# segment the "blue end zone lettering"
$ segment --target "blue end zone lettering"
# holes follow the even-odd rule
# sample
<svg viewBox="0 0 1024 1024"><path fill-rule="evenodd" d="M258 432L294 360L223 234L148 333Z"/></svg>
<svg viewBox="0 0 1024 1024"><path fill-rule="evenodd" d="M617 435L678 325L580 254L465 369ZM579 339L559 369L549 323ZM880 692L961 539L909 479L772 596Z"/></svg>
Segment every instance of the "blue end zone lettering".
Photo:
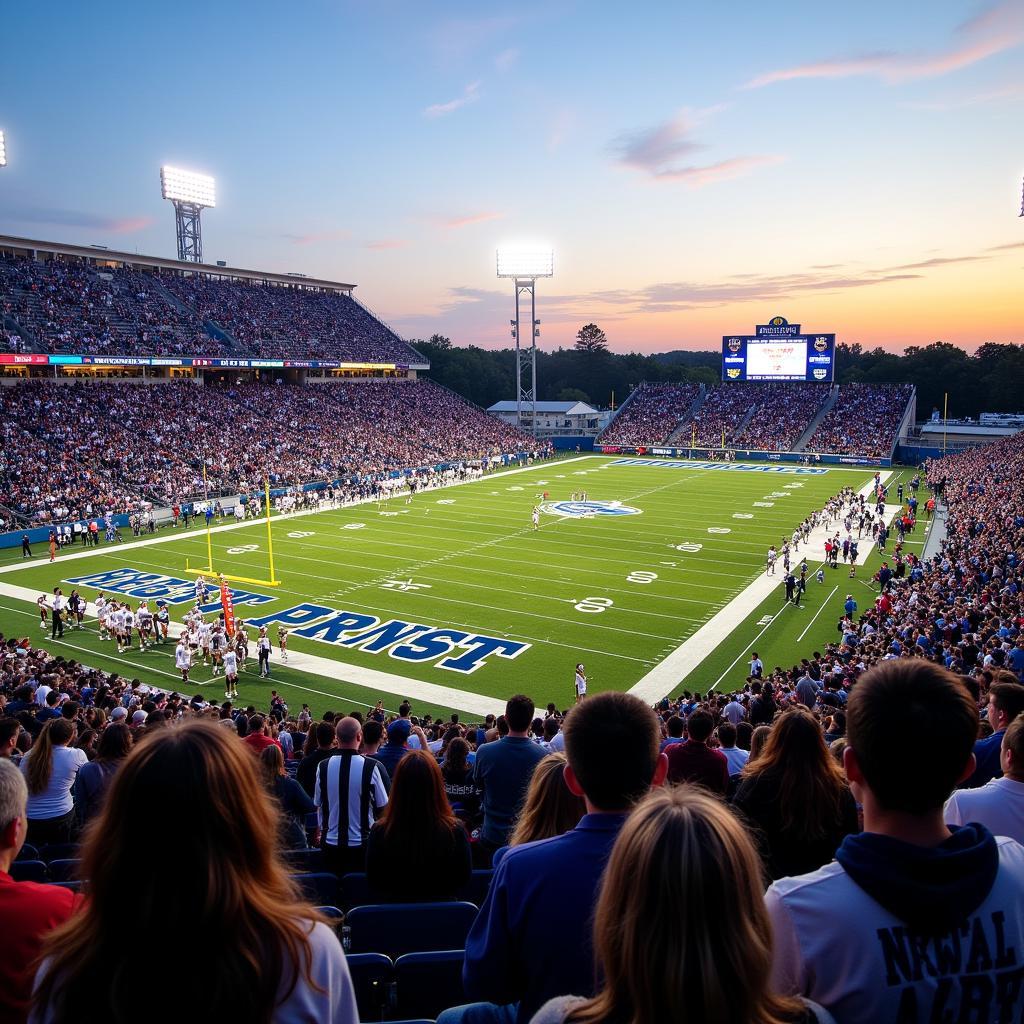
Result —
<svg viewBox="0 0 1024 1024"><path fill-rule="evenodd" d="M367 628L375 624L379 621L376 617L352 612L340 611L325 621L295 631L294 635L316 640L327 643L339 644L342 634Z"/></svg>
<svg viewBox="0 0 1024 1024"><path fill-rule="evenodd" d="M395 648L388 652L391 657L405 661L420 662L429 661L450 653L456 645L472 634L463 631L441 628L422 635L411 642Z"/></svg>
<svg viewBox="0 0 1024 1024"><path fill-rule="evenodd" d="M486 636L478 635L461 642L458 646L466 649L465 653L457 657L448 657L438 663L437 668L469 674L483 666L487 657L493 654L508 659L515 658L527 648L529 644Z"/></svg>
<svg viewBox="0 0 1024 1024"><path fill-rule="evenodd" d="M687 461L673 461L661 459L632 459L615 459L608 465L615 466L641 466L657 468L684 469L729 472L753 472L796 475L823 475L827 473L827 469L811 467L772 465L767 466L739 463Z"/></svg>
<svg viewBox="0 0 1024 1024"><path fill-rule="evenodd" d="M305 603L295 607L272 613L266 616L247 620L247 625L256 626L268 625L276 622L291 628L308 625L317 620L331 614L333 610L328 607L310 603Z"/></svg>
<svg viewBox="0 0 1024 1024"><path fill-rule="evenodd" d="M156 573L143 572L131 567L63 579L70 585L88 587L120 594L139 600L160 599L171 605L192 604L196 598L194 581ZM272 602L275 598L252 592L230 588L234 604L260 605ZM220 602L217 600L201 607L204 612L220 610ZM208 587L211 592L216 594L217 584L211 580Z"/></svg>
<svg viewBox="0 0 1024 1024"><path fill-rule="evenodd" d="M406 640L432 629L430 625L412 624L399 620L390 620L378 624L370 629L340 641L340 645L360 648L368 653L380 653L398 642Z"/></svg>

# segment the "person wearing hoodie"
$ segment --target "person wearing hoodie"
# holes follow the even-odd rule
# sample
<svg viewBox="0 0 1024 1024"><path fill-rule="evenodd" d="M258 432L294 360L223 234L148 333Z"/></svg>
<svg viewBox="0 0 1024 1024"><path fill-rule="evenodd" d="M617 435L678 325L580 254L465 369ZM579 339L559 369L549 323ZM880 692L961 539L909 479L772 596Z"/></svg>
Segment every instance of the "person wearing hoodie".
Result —
<svg viewBox="0 0 1024 1024"><path fill-rule="evenodd" d="M936 1020L1020 1021L1024 1011L1024 847L1008 837L996 838L981 824L947 827L942 807L956 786L975 770L973 747L978 727L978 710L958 676L921 658L884 661L863 675L852 690L848 705L844 764L853 794L864 809L864 832L844 839L833 862L809 874L777 880L765 895L774 935L773 980L778 993L804 996L826 1007L840 1024L879 1024L885 1020L924 1024ZM905 742L908 723L927 746L927 754Z"/></svg>

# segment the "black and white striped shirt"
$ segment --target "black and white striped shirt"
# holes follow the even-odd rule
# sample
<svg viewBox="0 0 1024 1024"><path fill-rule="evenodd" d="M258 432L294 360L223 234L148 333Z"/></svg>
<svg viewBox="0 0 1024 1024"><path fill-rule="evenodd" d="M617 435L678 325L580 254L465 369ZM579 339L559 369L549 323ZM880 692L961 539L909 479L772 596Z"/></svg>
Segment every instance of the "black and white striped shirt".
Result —
<svg viewBox="0 0 1024 1024"><path fill-rule="evenodd" d="M388 796L380 763L350 750L339 750L319 763L317 769L314 787L313 801L319 812L322 833L326 843L333 846L343 845L359 847L365 843L378 814L388 802ZM339 832L344 839L339 841Z"/></svg>

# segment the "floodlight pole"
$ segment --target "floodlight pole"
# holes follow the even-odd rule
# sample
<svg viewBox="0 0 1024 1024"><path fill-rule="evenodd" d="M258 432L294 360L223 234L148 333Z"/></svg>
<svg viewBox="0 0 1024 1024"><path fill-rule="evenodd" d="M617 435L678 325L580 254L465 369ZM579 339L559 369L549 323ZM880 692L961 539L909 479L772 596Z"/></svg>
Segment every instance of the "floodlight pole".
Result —
<svg viewBox="0 0 1024 1024"><path fill-rule="evenodd" d="M175 210L178 260L202 263L201 213L203 207L194 203L186 202L179 200L172 200Z"/></svg>
<svg viewBox="0 0 1024 1024"><path fill-rule="evenodd" d="M517 424L522 430L523 422L524 405L531 420L532 432L536 437L537 431L536 408L537 382L536 351L536 299L535 294L536 278L516 277L514 281L515 299L515 338L517 381ZM530 297L530 344L528 350L521 345L521 297L528 292Z"/></svg>

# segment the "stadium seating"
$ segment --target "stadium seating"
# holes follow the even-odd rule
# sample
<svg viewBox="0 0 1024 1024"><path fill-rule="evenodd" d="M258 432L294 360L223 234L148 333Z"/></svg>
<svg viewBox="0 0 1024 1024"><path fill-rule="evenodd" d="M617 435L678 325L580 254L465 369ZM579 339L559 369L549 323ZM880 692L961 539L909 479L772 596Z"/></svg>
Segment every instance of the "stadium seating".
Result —
<svg viewBox="0 0 1024 1024"><path fill-rule="evenodd" d="M465 1001L462 976L465 950L458 950L412 953L400 956L394 963L396 997L395 1012L400 1016L433 1018L450 1006L461 1004Z"/></svg>
<svg viewBox="0 0 1024 1024"><path fill-rule="evenodd" d="M447 950L463 948L469 931L477 912L477 906L464 902L434 902L366 905L353 908L346 917L346 927L350 930L351 952L380 952L395 957L408 953Z"/></svg>
<svg viewBox="0 0 1024 1024"><path fill-rule="evenodd" d="M327 872L294 874L290 878L301 887L307 899L317 904L334 905L337 900L338 888L338 879L335 874Z"/></svg>
<svg viewBox="0 0 1024 1024"><path fill-rule="evenodd" d="M362 1022L383 1021L394 1003L394 966L391 958L379 953L348 953L346 958L354 989L360 1018Z"/></svg>
<svg viewBox="0 0 1024 1024"><path fill-rule="evenodd" d="M50 877L54 882L81 881L79 873L81 861L77 859L55 859L50 861L48 867Z"/></svg>
<svg viewBox="0 0 1024 1024"><path fill-rule="evenodd" d="M601 444L637 446L662 443L674 431L699 395L699 385L687 383L678 384L642 383L632 394L617 415L596 441Z"/></svg>
<svg viewBox="0 0 1024 1024"><path fill-rule="evenodd" d="M12 863L9 873L12 879L16 881L29 881L43 883L50 881L50 874L47 866L42 860L23 860L19 859Z"/></svg>
<svg viewBox="0 0 1024 1024"><path fill-rule="evenodd" d="M853 383L840 386L838 399L820 423L806 445L806 450L812 452L860 455L870 457L890 457L897 438L897 434L913 389L909 384L882 385L876 384Z"/></svg>

